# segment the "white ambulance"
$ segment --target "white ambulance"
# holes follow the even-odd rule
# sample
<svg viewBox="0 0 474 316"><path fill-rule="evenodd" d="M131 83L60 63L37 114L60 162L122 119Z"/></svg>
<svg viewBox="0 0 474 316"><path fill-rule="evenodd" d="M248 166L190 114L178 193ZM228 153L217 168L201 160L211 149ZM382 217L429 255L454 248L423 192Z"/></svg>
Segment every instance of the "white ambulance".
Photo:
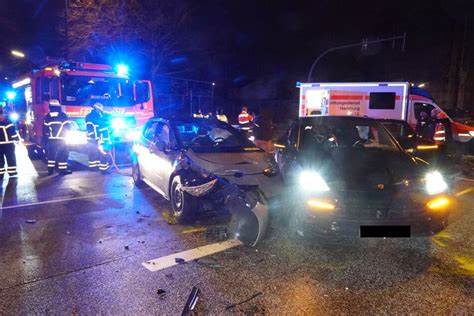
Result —
<svg viewBox="0 0 474 316"><path fill-rule="evenodd" d="M366 116L372 118L406 120L414 130L421 112L425 112L429 115L433 108L439 111L438 117L448 119L450 122L453 140L466 143L474 139L474 127L462 124L453 120L440 108L426 91L413 86L408 82L373 82L371 83L296 83L300 90L299 116L304 117L320 115Z"/></svg>

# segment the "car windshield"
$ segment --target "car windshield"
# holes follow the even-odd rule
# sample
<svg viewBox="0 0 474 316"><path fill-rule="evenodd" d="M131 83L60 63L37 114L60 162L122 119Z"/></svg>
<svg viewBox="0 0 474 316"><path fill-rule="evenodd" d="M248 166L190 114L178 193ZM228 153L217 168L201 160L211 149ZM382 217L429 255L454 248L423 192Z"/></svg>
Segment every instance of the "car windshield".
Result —
<svg viewBox="0 0 474 316"><path fill-rule="evenodd" d="M62 98L62 103L65 105L80 105L78 106L90 105L99 102L107 106L133 106L133 85L127 78L119 78L87 76L80 76L66 75L61 78Z"/></svg>
<svg viewBox="0 0 474 316"><path fill-rule="evenodd" d="M231 126L218 120L197 119L189 122L179 122L174 124L175 129L179 140L184 148L190 148L197 152L230 152L253 151L261 151L257 147L237 130Z"/></svg>
<svg viewBox="0 0 474 316"><path fill-rule="evenodd" d="M319 117L304 121L301 127L301 133L300 148L307 148L319 147L328 148L348 148L371 149L375 148L393 150L399 150L395 143L381 124L373 120L360 118L334 117Z"/></svg>

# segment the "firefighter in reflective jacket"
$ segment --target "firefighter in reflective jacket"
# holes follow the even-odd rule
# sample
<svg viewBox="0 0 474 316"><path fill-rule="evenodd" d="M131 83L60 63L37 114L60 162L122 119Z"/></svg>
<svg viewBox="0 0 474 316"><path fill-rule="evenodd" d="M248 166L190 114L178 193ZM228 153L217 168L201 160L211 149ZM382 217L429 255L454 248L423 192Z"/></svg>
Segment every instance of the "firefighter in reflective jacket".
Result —
<svg viewBox="0 0 474 316"><path fill-rule="evenodd" d="M68 174L72 173L68 168L68 148L66 142L66 134L71 128L71 124L66 114L61 111L61 106L58 100L53 99L49 101L49 108L50 112L44 117L43 134L47 139L46 153L47 155L48 175L52 175L57 165L58 174Z"/></svg>
<svg viewBox="0 0 474 316"><path fill-rule="evenodd" d="M239 114L238 119L239 125L241 129L242 130L246 132L250 131L251 123L253 119L252 115L249 114L248 111L247 107L243 106L245 107L242 107L242 112Z"/></svg>
<svg viewBox="0 0 474 316"><path fill-rule="evenodd" d="M104 111L103 105L99 103L95 103L93 106L93 110L86 116L87 135L89 144L89 168L92 170L97 170L97 168L104 174L109 171L111 161L111 157L109 153L111 146L111 135L110 122L111 118L110 114Z"/></svg>
<svg viewBox="0 0 474 316"><path fill-rule="evenodd" d="M13 124L4 113L4 109L0 105L0 180L7 172L12 177L17 177L17 169L15 151L15 142L18 142L20 139L18 134ZM8 167L5 167L5 158L8 165Z"/></svg>

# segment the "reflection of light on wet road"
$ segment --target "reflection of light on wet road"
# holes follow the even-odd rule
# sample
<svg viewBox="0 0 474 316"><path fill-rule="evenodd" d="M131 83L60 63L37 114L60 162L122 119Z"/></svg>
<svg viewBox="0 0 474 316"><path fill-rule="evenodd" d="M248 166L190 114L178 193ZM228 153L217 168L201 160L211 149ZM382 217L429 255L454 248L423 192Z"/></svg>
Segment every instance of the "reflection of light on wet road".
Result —
<svg viewBox="0 0 474 316"><path fill-rule="evenodd" d="M460 255L459 253L451 243L453 242L452 236L446 231L442 231L431 238L435 245L440 249L447 253L451 259L449 263L441 263L439 262L428 269L430 272L444 274L449 275L470 276L474 276L474 259L466 255Z"/></svg>
<svg viewBox="0 0 474 316"><path fill-rule="evenodd" d="M457 193L455 193L455 196L458 197L464 195L473 191L474 189L474 188L470 187L472 188L468 188Z"/></svg>
<svg viewBox="0 0 474 316"><path fill-rule="evenodd" d="M3 206L6 199L13 199L15 204L19 200L26 200L29 202L34 202L38 200L35 182L39 178L39 173L28 156L27 148L21 144L16 146L16 153L18 176L16 180L11 179L7 174L2 185L3 191L2 201L1 205ZM11 181L16 181L15 185L12 185Z"/></svg>

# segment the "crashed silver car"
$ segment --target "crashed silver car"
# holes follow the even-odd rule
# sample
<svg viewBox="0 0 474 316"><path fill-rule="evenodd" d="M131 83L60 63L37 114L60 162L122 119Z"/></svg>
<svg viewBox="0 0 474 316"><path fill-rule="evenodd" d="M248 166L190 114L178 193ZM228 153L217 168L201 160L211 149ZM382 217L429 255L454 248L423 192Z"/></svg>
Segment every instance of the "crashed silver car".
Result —
<svg viewBox="0 0 474 316"><path fill-rule="evenodd" d="M179 119L170 119L152 118L144 126L140 140L133 145L133 178L136 185L140 186L145 183L171 202L174 217L181 223L193 221L203 213L227 211L232 215L232 221L237 235L252 245L261 239L266 229L268 218L268 209L267 198L277 195L279 188L278 169L272 157L256 146L237 130L228 124L221 121L195 118ZM241 236L244 231L248 236Z"/></svg>

